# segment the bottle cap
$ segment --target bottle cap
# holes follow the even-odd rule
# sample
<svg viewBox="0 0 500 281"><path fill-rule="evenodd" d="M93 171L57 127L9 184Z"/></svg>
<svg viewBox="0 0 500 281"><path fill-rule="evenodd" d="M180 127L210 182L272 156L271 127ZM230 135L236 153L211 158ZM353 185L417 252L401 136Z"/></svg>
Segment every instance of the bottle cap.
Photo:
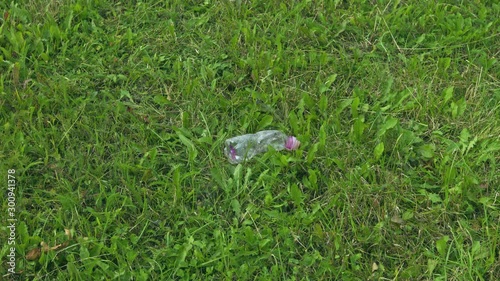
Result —
<svg viewBox="0 0 500 281"><path fill-rule="evenodd" d="M298 140L293 136L289 136L286 141L285 144L285 148L288 150L296 150L300 145L300 141Z"/></svg>

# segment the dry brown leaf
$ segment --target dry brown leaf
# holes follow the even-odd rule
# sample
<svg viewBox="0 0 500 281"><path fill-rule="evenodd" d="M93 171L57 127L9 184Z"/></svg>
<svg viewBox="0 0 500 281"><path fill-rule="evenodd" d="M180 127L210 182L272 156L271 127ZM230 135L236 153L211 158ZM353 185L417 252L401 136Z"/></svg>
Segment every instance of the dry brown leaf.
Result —
<svg viewBox="0 0 500 281"><path fill-rule="evenodd" d="M38 259L41 255L41 250L40 248L36 248L31 250L26 254L26 260L31 261Z"/></svg>
<svg viewBox="0 0 500 281"><path fill-rule="evenodd" d="M398 224L403 224L404 222L404 220L400 217L398 215L394 215L391 219L391 222Z"/></svg>
<svg viewBox="0 0 500 281"><path fill-rule="evenodd" d="M51 247L44 241L40 242L40 247L38 248L33 249L28 252L25 257L28 261L32 261L38 259L41 255L42 251L44 253L51 251L54 251L62 249L69 245L69 241L72 237L70 229L65 229L65 234L68 238L68 240L63 243Z"/></svg>
<svg viewBox="0 0 500 281"><path fill-rule="evenodd" d="M14 85L18 86L20 78L20 65L17 63L15 63L12 71L13 81Z"/></svg>
<svg viewBox="0 0 500 281"><path fill-rule="evenodd" d="M72 238L71 230L70 229L66 229L65 227L65 234L68 238L68 240L71 240Z"/></svg>
<svg viewBox="0 0 500 281"><path fill-rule="evenodd" d="M379 267L378 267L377 263L374 262L372 265L372 272L373 272L377 271Z"/></svg>

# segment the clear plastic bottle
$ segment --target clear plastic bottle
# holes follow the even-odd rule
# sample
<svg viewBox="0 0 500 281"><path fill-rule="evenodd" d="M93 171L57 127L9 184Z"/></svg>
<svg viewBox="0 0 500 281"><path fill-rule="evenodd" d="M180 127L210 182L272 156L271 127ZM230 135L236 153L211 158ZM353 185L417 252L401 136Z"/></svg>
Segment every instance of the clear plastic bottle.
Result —
<svg viewBox="0 0 500 281"><path fill-rule="evenodd" d="M272 146L275 150L294 150L299 147L300 143L294 136L288 136L282 132L277 130L264 130L266 131L261 131L254 134L248 134L235 137L226 140L225 145L224 152L231 164L237 164L250 159L256 155L267 151L268 146Z"/></svg>

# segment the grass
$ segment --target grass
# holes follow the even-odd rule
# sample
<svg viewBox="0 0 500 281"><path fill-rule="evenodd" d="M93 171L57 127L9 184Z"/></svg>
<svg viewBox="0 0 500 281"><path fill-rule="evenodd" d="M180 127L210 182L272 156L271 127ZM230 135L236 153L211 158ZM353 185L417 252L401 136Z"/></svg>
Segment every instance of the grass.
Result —
<svg viewBox="0 0 500 281"><path fill-rule="evenodd" d="M16 273L10 275L5 261L11 245L1 244L2 278L16 280L500 280L500 210L498 201L500 177L500 101L499 62L500 6L492 1L332 1L176 1L23 0L0 4L0 93L2 186L7 186L8 169L16 169ZM230 165L221 150L225 138L265 129L279 129L296 136L303 143L297 152L268 152L239 166ZM7 242L9 230L5 221L0 238ZM7 214L7 200L2 200L2 214Z"/></svg>

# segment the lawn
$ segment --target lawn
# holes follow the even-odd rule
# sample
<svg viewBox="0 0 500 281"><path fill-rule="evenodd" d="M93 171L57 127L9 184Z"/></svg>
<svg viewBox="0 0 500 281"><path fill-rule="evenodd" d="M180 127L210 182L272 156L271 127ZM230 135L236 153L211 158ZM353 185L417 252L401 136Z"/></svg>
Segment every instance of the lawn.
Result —
<svg viewBox="0 0 500 281"><path fill-rule="evenodd" d="M500 280L500 4L490 1L311 0L281 1L244 0L190 1L21 0L0 2L0 162L2 181L0 248L1 280ZM223 153L224 141L230 137L274 128L297 137L302 143L297 151L269 151L241 164L231 165Z"/></svg>

